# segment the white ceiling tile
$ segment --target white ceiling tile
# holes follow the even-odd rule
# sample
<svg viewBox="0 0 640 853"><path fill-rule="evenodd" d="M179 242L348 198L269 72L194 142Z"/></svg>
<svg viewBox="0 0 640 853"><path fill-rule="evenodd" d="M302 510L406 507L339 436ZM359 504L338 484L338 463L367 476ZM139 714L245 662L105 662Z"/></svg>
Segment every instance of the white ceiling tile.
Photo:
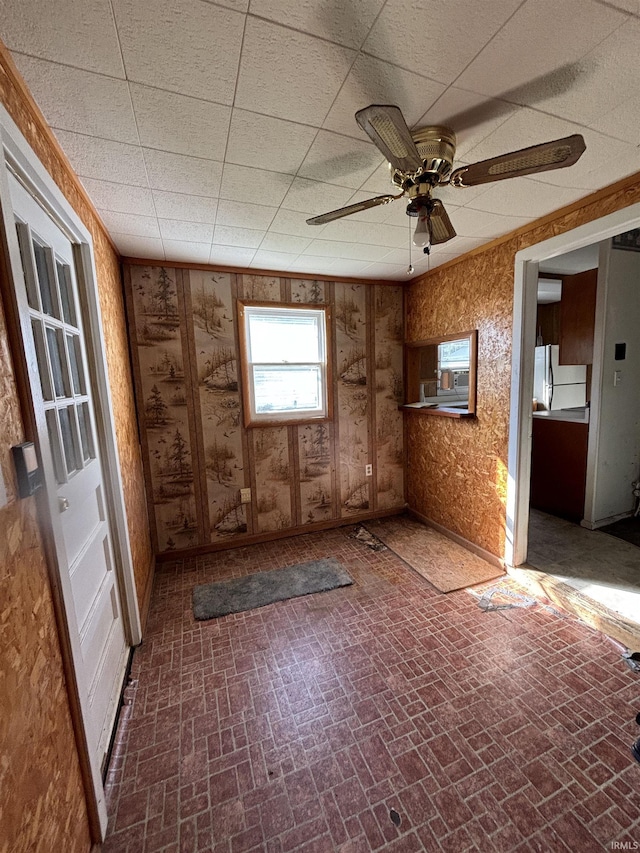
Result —
<svg viewBox="0 0 640 853"><path fill-rule="evenodd" d="M248 202L238 202L226 199L220 199L218 206L216 224L250 229L265 230L269 227L278 208L268 206L252 204Z"/></svg>
<svg viewBox="0 0 640 853"><path fill-rule="evenodd" d="M455 213L447 208L451 220L457 234L462 237L473 237L491 240L527 224L533 218L525 217L505 216L498 214L475 210L468 207L455 209Z"/></svg>
<svg viewBox="0 0 640 853"><path fill-rule="evenodd" d="M281 252L298 255L311 243L311 235L307 238L273 233L267 233L264 238L259 249L277 252Z"/></svg>
<svg viewBox="0 0 640 853"><path fill-rule="evenodd" d="M98 211L104 223L109 231L135 236L155 238L159 238L160 236L157 219L154 217L128 213L124 213L104 210L98 210Z"/></svg>
<svg viewBox="0 0 640 853"><path fill-rule="evenodd" d="M316 226L309 226L306 222L306 218L311 218L314 214L307 212L302 212L283 209L279 209L269 227L269 232L294 236L305 237L310 234L314 238L320 235L326 227L322 225Z"/></svg>
<svg viewBox="0 0 640 853"><path fill-rule="evenodd" d="M248 267L255 253L255 249L248 248L221 246L212 244L210 251L209 263L213 264Z"/></svg>
<svg viewBox="0 0 640 853"><path fill-rule="evenodd" d="M239 12L246 13L249 5L249 0L204 0L204 2L210 2L214 5L225 7Z"/></svg>
<svg viewBox="0 0 640 853"><path fill-rule="evenodd" d="M166 260L175 262L208 263L210 255L210 244L207 242L202 243L185 241L170 239L163 239Z"/></svg>
<svg viewBox="0 0 640 853"><path fill-rule="evenodd" d="M372 144L326 131L320 131L309 151L299 171L300 176L328 183L335 183L356 189L369 179L379 166L383 158L377 148Z"/></svg>
<svg viewBox="0 0 640 853"><path fill-rule="evenodd" d="M141 142L143 146L175 153L215 160L223 160L231 112L229 107L132 83L130 87Z"/></svg>
<svg viewBox="0 0 640 853"><path fill-rule="evenodd" d="M161 151L142 148L150 186L155 189L202 196L215 197L219 195L222 172L222 163L209 160Z"/></svg>
<svg viewBox="0 0 640 853"><path fill-rule="evenodd" d="M100 209L124 213L133 213L148 216L156 216L151 190L144 188L88 178L83 178L82 182L94 205Z"/></svg>
<svg viewBox="0 0 640 853"><path fill-rule="evenodd" d="M503 215L518 216L529 218L538 218L576 200L581 195L580 191L546 185L526 178L515 178L489 185L486 191L475 199L467 206L479 210L498 213Z"/></svg>
<svg viewBox="0 0 640 853"><path fill-rule="evenodd" d="M348 47L359 48L367 35L370 28L384 3L384 0L353 0L347 3L318 3L314 0L251 0L251 13L307 33L318 36Z"/></svg>
<svg viewBox="0 0 640 853"><path fill-rule="evenodd" d="M331 269L331 273L336 276L355 277L360 276L367 267L370 266L370 262L366 261L347 259L338 259L333 265Z"/></svg>
<svg viewBox="0 0 640 853"><path fill-rule="evenodd" d="M407 243L407 246L403 248L398 248L390 250L381 260L385 263L402 265L406 268L409 264L410 259L409 246ZM415 267L418 258L419 259L423 256L422 249L412 246L411 249L411 261Z"/></svg>
<svg viewBox="0 0 640 853"><path fill-rule="evenodd" d="M362 277L370 279L396 280L401 281L409 278L406 272L406 267L402 268L395 264L390 264L382 262L377 262L367 266L359 273Z"/></svg>
<svg viewBox="0 0 640 853"><path fill-rule="evenodd" d="M168 3L163 0L113 0L115 14L128 80L202 99L230 105L233 101L236 74L242 41L244 14L196 0L182 0L178 3Z"/></svg>
<svg viewBox="0 0 640 853"><path fill-rule="evenodd" d="M154 190L153 195L157 216L166 219L183 219L191 222L215 224L218 200L211 198Z"/></svg>
<svg viewBox="0 0 640 853"><path fill-rule="evenodd" d="M266 231L247 228L241 228L222 225L216 225L213 237L213 242L220 245L233 246L256 249L261 243L265 235Z"/></svg>
<svg viewBox="0 0 640 853"><path fill-rule="evenodd" d="M444 86L376 58L360 54L357 59L346 80L324 123L324 128L363 139L369 139L356 123L355 112L373 103L384 104L395 104L400 108L409 127L413 127L429 107L444 90Z"/></svg>
<svg viewBox="0 0 640 853"><path fill-rule="evenodd" d="M393 248L406 245L408 238L408 231L406 226L396 226L383 223L369 223L346 217L326 225L322 235L322 239L373 244L382 247Z"/></svg>
<svg viewBox="0 0 640 853"><path fill-rule="evenodd" d="M258 250L255 254L250 264L251 268L258 268L274 270L287 270L291 264L296 259L297 255L280 252L275 252Z"/></svg>
<svg viewBox="0 0 640 853"><path fill-rule="evenodd" d="M91 137L57 129L55 134L71 164L79 176L93 178L137 186L148 186L147 176L141 150L137 146Z"/></svg>
<svg viewBox="0 0 640 853"><path fill-rule="evenodd" d="M315 216L342 207L346 204L352 193L350 188L324 183L303 178L295 177L282 203L282 207L291 210L304 212L313 211L309 216Z"/></svg>
<svg viewBox="0 0 640 853"><path fill-rule="evenodd" d="M359 188L360 189L371 194L398 194L399 188L392 183L389 163L383 159L383 161L376 170Z"/></svg>
<svg viewBox="0 0 640 853"><path fill-rule="evenodd" d="M303 254L321 257L343 258L357 260L375 261L381 259L389 251L388 247L384 247L367 244L357 244L345 242L316 239L312 241Z"/></svg>
<svg viewBox="0 0 640 853"><path fill-rule="evenodd" d="M150 258L164 261L165 257L162 241L160 239L134 236L127 234L121 234L114 231L110 231L110 236L114 241L117 248L122 255L127 257Z"/></svg>
<svg viewBox="0 0 640 853"><path fill-rule="evenodd" d="M337 260L329 257L323 257L300 255L290 265L289 270L299 272L309 272L321 275L328 275L338 262Z"/></svg>
<svg viewBox="0 0 640 853"><path fill-rule="evenodd" d="M206 243L210 245L213 235L214 226L211 224L191 222L174 219L159 219L158 222L163 241L177 241L181 242Z"/></svg>
<svg viewBox="0 0 640 853"><path fill-rule="evenodd" d="M232 115L226 158L228 162L279 172L295 174L305 157L318 131L310 126L295 123L234 108Z"/></svg>
<svg viewBox="0 0 640 853"><path fill-rule="evenodd" d="M451 83L485 44L500 28L519 5L522 0L496 0L482 6L482 15L474 14L467 0L432 0L418 5L414 0L389 0L374 26L363 47L364 51L443 83Z"/></svg>
<svg viewBox="0 0 640 853"><path fill-rule="evenodd" d="M124 79L125 75L110 0L83 0L82 4L74 0L58 0L52 3L44 3L40 0L20 0L20 2L3 2L0 29L2 39L9 49L92 71Z"/></svg>
<svg viewBox="0 0 640 853"><path fill-rule="evenodd" d="M249 167L225 164L223 172L222 184L220 194L221 198L239 201L247 201L257 204L277 206L282 202L293 180L293 176L249 168Z"/></svg>
<svg viewBox="0 0 640 853"><path fill-rule="evenodd" d="M352 51L292 30L249 17L246 26L235 103L237 107L319 127L331 106L356 54Z"/></svg>
<svg viewBox="0 0 640 853"><path fill-rule="evenodd" d="M552 0L527 0L494 38L469 65L456 81L456 85L480 93L497 97L503 95L506 99L517 103L533 105L550 85L561 90L565 84L571 85L577 69L566 68L579 60L625 21L625 14L592 0L565 0L560 4ZM523 91L513 92L521 86Z"/></svg>
<svg viewBox="0 0 640 853"><path fill-rule="evenodd" d="M123 142L138 143L138 136L127 82L86 71L19 54L14 54L15 61L47 121L52 127Z"/></svg>

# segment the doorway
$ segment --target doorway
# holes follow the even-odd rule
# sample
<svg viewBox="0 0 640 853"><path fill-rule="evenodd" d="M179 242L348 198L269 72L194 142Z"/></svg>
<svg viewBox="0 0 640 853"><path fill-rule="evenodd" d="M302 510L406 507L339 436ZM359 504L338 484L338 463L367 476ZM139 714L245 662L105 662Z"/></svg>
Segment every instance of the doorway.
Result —
<svg viewBox="0 0 640 853"><path fill-rule="evenodd" d="M92 832L95 842L105 838L107 819L102 776L131 646L140 642L141 631L112 411L90 235L3 108L0 108L0 191L2 236L13 289L14 352L22 382L26 428L36 447L42 487L39 501L54 596L54 605Z"/></svg>
<svg viewBox="0 0 640 853"><path fill-rule="evenodd" d="M536 344L540 330L536 322L539 280L545 272L561 266L565 259L596 251L599 243L609 250L609 238L638 227L640 223L640 205L635 205L520 252L516 257L514 305L513 363L507 501L507 566L528 568L532 564L589 596L599 597L603 606L632 615L637 614L640 601L640 553L627 543L585 528L598 528L602 507L596 505L596 484L601 495L606 491L601 487L602 471L598 467L602 401L606 392L603 369L608 381L609 367L604 351L604 327L596 327L593 374L589 375L592 409L587 414L589 424L586 490L577 519L567 520L552 512L529 511L532 467L532 435L536 425L532 406ZM599 255L600 277L605 287L598 287L598 322L602 324L606 307L607 268L609 257L606 250ZM603 553L608 553L608 565L612 570L615 560L628 565L630 584L614 570L603 578Z"/></svg>

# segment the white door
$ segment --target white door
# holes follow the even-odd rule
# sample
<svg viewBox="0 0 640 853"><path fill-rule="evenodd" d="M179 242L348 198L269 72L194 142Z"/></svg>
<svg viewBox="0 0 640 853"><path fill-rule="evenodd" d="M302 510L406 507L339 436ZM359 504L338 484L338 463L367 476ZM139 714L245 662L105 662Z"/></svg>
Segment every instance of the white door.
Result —
<svg viewBox="0 0 640 853"><path fill-rule="evenodd" d="M88 746L95 766L102 768L110 739L127 662L128 648L124 633L96 429L72 245L63 232L13 176L8 177L26 286L26 297L36 357L30 367L31 392L44 417L39 419L39 440L52 519L62 589Z"/></svg>

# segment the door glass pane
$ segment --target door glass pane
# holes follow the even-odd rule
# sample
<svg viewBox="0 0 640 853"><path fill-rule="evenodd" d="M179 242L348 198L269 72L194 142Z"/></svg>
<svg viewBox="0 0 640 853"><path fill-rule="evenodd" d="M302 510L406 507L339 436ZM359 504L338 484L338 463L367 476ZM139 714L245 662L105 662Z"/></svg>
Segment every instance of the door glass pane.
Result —
<svg viewBox="0 0 640 853"><path fill-rule="evenodd" d="M63 316L65 322L71 325L76 326L75 308L69 267L58 262L56 262L57 273L61 299Z"/></svg>
<svg viewBox="0 0 640 853"><path fill-rule="evenodd" d="M79 342L79 337L69 334L66 337L74 394L84 394L85 390Z"/></svg>
<svg viewBox="0 0 640 853"><path fill-rule="evenodd" d="M36 320L32 320L32 329L36 351L38 369L43 397L44 401L50 401L54 399L50 374L47 361L43 330L40 322Z"/></svg>
<svg viewBox="0 0 640 853"><path fill-rule="evenodd" d="M24 274L29 307L35 310L40 310L37 291L37 286L34 275L30 274L32 267L31 260L29 254L29 247L30 243L29 239L28 228L22 223L16 222L22 267Z"/></svg>
<svg viewBox="0 0 640 853"><path fill-rule="evenodd" d="M47 341L54 386L55 394L58 397L66 396L68 392L68 384L65 380L66 376L66 371L63 366L63 361L64 357L62 339L62 331L47 327L46 329Z"/></svg>
<svg viewBox="0 0 640 853"><path fill-rule="evenodd" d="M77 466L76 459L77 457L71 419L71 411L72 406L59 409L59 414L61 433L67 472L69 474L76 470Z"/></svg>
<svg viewBox="0 0 640 853"><path fill-rule="evenodd" d="M82 403L77 408L78 419L83 456L85 462L94 457L93 445L88 403Z"/></svg>
<svg viewBox="0 0 640 853"><path fill-rule="evenodd" d="M46 411L46 419L49 441L51 449L56 479L58 484L66 483L66 479L65 467L63 461L58 423L55 409L51 409Z"/></svg>
<svg viewBox="0 0 640 853"><path fill-rule="evenodd" d="M33 241L33 247L35 259L43 312L59 319L59 314L55 284L50 275L50 269L48 265L46 252L44 247Z"/></svg>

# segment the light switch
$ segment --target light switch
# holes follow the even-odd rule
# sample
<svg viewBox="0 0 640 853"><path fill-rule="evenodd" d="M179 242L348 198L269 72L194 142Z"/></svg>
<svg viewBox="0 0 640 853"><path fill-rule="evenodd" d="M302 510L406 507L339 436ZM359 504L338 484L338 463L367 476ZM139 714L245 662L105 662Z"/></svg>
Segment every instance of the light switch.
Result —
<svg viewBox="0 0 640 853"><path fill-rule="evenodd" d="M621 370L615 370L614 373L614 383L613 381L614 387L615 387L621 384L622 378L621 374Z"/></svg>

